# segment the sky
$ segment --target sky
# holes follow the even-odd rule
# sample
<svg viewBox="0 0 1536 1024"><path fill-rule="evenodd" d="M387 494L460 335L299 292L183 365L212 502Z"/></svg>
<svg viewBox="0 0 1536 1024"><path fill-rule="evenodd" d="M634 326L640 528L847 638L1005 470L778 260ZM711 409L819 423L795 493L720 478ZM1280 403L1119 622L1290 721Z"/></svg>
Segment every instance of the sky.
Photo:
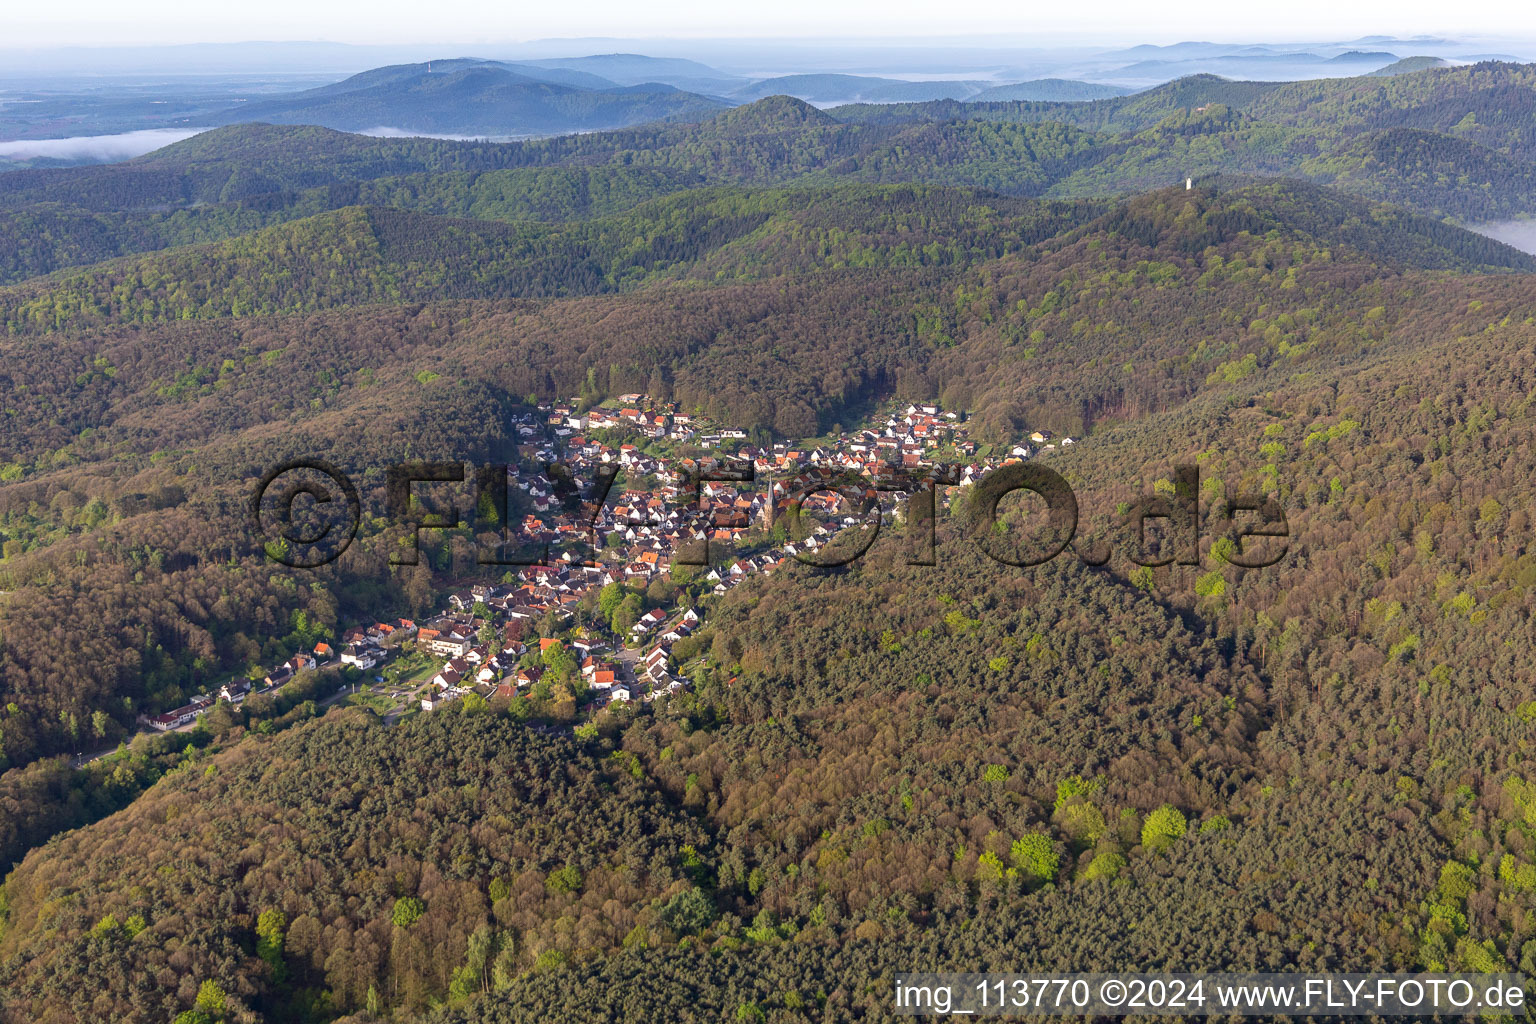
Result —
<svg viewBox="0 0 1536 1024"><path fill-rule="evenodd" d="M1082 5L1034 0L975 0L941 4L928 0L772 0L771 4L684 0L659 4L628 0L586 0L562 5L521 0L263 0L259 3L189 4L184 0L60 0L51 4L5 0L0 10L0 48L309 40L365 44L442 43L506 44L551 38L613 37L688 38L968 37L996 43L1005 35L1040 44L1082 42L1255 41L1265 37L1292 40L1343 40L1365 35L1448 35L1458 37L1536 36L1536 5L1500 0L1477 0L1456 4L1423 0L1294 0L1283 3L1195 3L1100 0Z"/></svg>

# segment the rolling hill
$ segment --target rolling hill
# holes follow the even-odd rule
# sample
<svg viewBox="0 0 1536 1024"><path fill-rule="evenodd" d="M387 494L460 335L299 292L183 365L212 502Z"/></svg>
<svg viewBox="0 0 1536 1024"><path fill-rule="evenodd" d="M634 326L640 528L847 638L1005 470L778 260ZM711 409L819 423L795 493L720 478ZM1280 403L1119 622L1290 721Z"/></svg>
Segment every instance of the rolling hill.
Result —
<svg viewBox="0 0 1536 1024"><path fill-rule="evenodd" d="M307 125L233 124L119 166L0 173L0 861L0 1022L508 1024L544 1020L847 1021L887 1018L893 972L914 965L1030 971L1536 972L1536 689L1536 547L1530 535L1536 442L1536 259L1447 221L1516 209L1531 196L1533 69L1490 63L1377 77L1266 84L1199 77L1091 102L946 100L821 110L789 95L703 107L685 119L506 144L373 138ZM589 691L573 663L523 696L469 700L387 724L324 672L210 711L188 731L140 736L81 771L69 756L131 737L136 721L363 624L431 615L454 593L473 610L467 536L423 539L420 565L389 567L403 534L385 513L390 464L547 459L538 425L635 393L744 433L752 454L832 445L914 402L960 414L978 448L943 457L995 464L1039 431L1076 439L1030 455L1070 484L1079 509L1073 542L1046 565L1007 566L979 549L1018 541L1032 514L956 486L936 511L934 565L911 565L903 543L925 517L908 503L862 560L830 571L787 560L733 588L683 565L631 592L642 607L698 607L703 621L668 653L686 689L577 716ZM667 96L627 77L711 70L617 56L533 68L560 81L482 62L384 69L304 102L361 117L375 105ZM274 464L321 456L356 480L364 513L344 558L302 574L278 566L249 524L251 488ZM1173 563L1134 516L1149 494L1182 500L1178 467L1195 467L1194 564ZM567 603L552 592L526 636L610 636L599 590ZM1285 519L1284 558L1244 570L1244 497L1269 497ZM719 452L621 427L610 440L660 460ZM789 534L751 526L741 551L776 551ZM442 666L410 653L411 692ZM1193 45L1124 59L1175 60L1210 52Z"/></svg>
<svg viewBox="0 0 1536 1024"><path fill-rule="evenodd" d="M211 131L125 164L0 174L0 228L11 240L0 263L0 280L15 281L96 259L219 238L349 205L370 205L472 219L556 221L611 214L658 196L701 185L832 181L925 182L989 188L1004 194L1069 198L1122 194L1196 177L1202 181L1295 177L1435 217L1478 223L1520 216L1536 205L1536 178L1519 122L1499 113L1526 73L1503 65L1419 71L1390 79L1349 79L1310 83L1231 83L1212 78L1186 79L1142 94L1076 103L1026 101L865 105L822 111L796 98L776 96L709 114L697 123L665 124L510 144L413 139L374 139L314 127L243 125ZM1427 105L1426 90L1443 87L1463 93L1466 103ZM1297 119L1301 109L1327 110L1321 125Z"/></svg>
<svg viewBox="0 0 1536 1024"><path fill-rule="evenodd" d="M532 136L596 130L669 119L694 119L723 105L718 101L658 83L620 86L587 72L463 60L377 69L315 90L249 103L213 116L216 124L257 121L288 124L309 124L349 131L367 131L383 128L415 133L488 136Z"/></svg>
<svg viewBox="0 0 1536 1024"><path fill-rule="evenodd" d="M816 104L844 104L854 102L890 102L907 101L918 102L935 99L961 99L974 95L986 86L978 81L942 80L913 82L893 79L854 75L821 73L791 75L762 79L732 92L731 97L741 102L750 102L774 95L788 95Z"/></svg>
<svg viewBox="0 0 1536 1024"><path fill-rule="evenodd" d="M1451 62L1439 57L1429 56L1416 56L1404 58L1368 74L1377 77L1387 77L1398 74L1436 68L1440 68L1453 66Z"/></svg>
<svg viewBox="0 0 1536 1024"><path fill-rule="evenodd" d="M719 95L743 84L743 79L696 61L679 58L661 58L639 54L616 53L570 58L551 58L520 62L520 66L550 69L565 69L596 75L622 85L636 85L652 82L670 84L680 89L712 95Z"/></svg>
<svg viewBox="0 0 1536 1024"><path fill-rule="evenodd" d="M663 364L678 400L740 423L768 413L788 431L813 429L863 393L942 394L990 437L1037 425L1087 438L1051 463L1080 492L1084 541L1120 537L1114 511L1187 460L1218 484L1275 491L1285 503L1293 552L1277 569L1245 574L1221 558L1213 510L1201 568L1082 565L1070 557L1033 571L1003 569L968 543L974 513L962 498L940 526L941 565L915 568L887 547L842 574L787 569L717 604L699 641L698 694L667 714L615 719L589 739L534 733L508 711L441 712L389 729L355 709L197 753L119 812L33 850L7 882L0 956L6 1012L163 1020L212 981L230 1006L269 1020L362 1013L371 1005L438 1022L649 1012L713 1018L749 1005L791 1020L874 1013L893 958L1130 968L1155 955L1242 967L1467 968L1525 960L1523 776L1519 762L1484 765L1489 745L1522 742L1532 560L1518 522L1535 447L1529 277L1414 268L1487 240L1310 187L1272 184L1218 192L1173 190L1081 208L921 186L698 193L590 223L573 252L627 261L638 240L682 265L619 294L452 300L461 277L435 243L524 246L520 265L537 266L539 233L351 209L203 249L100 268L101 295L136 296L150 312L5 339L9 445L43 453L16 482L41 510L94 471L125 491L198 472L201 492L112 522L105 551L90 534L57 538L23 560L26 620L83 607L102 629L145 623L89 640L66 697L96 700L111 645L197 624L221 644L313 597L266 586L244 554L220 546L248 468L288 451L335 445L366 461L413 436L429 458L485 436L515 394L572 390L600 358L619 389ZM295 294L345 246L350 267L408 266L443 297L353 306L353 285L331 283L336 309L186 320L148 283L246 282ZM24 660L57 650L6 620L6 681L45 693ZM369 601L371 573L341 568L325 585L347 601ZM135 584L130 554L146 545L168 553ZM1165 807L1178 808L1177 837L1157 831Z"/></svg>
<svg viewBox="0 0 1536 1024"><path fill-rule="evenodd" d="M1073 229L1126 234L1154 248L1162 244L1164 227L1148 233L1140 199L1099 221L1104 203L1021 201L970 189L952 190L923 186L852 187L761 190L695 189L641 204L623 213L564 225L504 224L358 206L340 208L229 239L112 261L0 289L0 322L11 335L78 329L91 325L255 316L351 306L457 298L534 298L619 291L679 275L717 281L812 273L825 268L957 267L1038 246L1044 252L1074 241ZM1382 265L1428 269L1536 271L1536 259L1482 235L1308 185L1282 184L1155 193L1161 205L1183 200L1202 232L1181 229L1187 246L1229 243L1238 235L1284 237L1313 247L1349 249Z"/></svg>
<svg viewBox="0 0 1536 1024"><path fill-rule="evenodd" d="M1059 79L1039 79L993 86L982 90L967 98L974 102L1013 101L1043 101L1052 102L1065 101L1078 102L1109 98L1128 94L1130 90L1121 87L1091 82Z"/></svg>

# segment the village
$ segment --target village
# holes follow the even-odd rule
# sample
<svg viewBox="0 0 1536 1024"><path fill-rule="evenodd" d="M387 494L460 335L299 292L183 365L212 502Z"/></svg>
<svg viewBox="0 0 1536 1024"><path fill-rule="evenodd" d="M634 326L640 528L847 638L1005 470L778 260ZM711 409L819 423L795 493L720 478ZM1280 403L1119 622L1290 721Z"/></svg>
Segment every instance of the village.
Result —
<svg viewBox="0 0 1536 1024"><path fill-rule="evenodd" d="M690 662L697 663L701 653L680 643L697 631L711 601L759 575L771 575L792 558L807 562L841 530L863 521L844 493L806 490L808 478L879 480L893 471L945 466L950 480L964 488L997 466L1047 454L1075 440L1035 430L1028 441L995 449L970 438L963 415L930 405L897 403L865 427L814 441L753 444L745 431L709 422L639 393L587 408L575 403L541 405L512 423L519 440L519 460L507 468L518 543L549 551L543 562L512 567L499 582L480 582L452 591L435 615L358 624L289 658L258 679L237 678L173 711L140 718L145 727L162 731L187 728L216 703L276 691L303 673L350 668L352 698L377 709L388 719L437 710L467 698L515 700L547 692L555 680L577 694L577 713L589 717L616 703L643 705L692 688ZM581 483L605 478L610 485L602 501L572 501L547 469L558 461ZM817 516L791 540L782 523L790 501ZM702 459L735 468L725 480L690 477ZM898 488L883 495L899 517L908 494ZM594 603L606 628L591 625Z"/></svg>

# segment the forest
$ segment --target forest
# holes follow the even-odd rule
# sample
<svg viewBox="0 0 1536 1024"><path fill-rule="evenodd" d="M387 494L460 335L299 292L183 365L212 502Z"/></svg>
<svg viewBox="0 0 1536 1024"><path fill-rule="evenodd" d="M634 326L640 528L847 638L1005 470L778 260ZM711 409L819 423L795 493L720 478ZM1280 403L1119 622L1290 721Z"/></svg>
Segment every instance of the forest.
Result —
<svg viewBox="0 0 1536 1024"><path fill-rule="evenodd" d="M770 97L687 122L673 122L510 143L371 138L305 125L242 124L219 128L125 163L79 168L21 170L0 175L0 284L118 256L235 236L272 224L358 204L446 216L510 222L558 222L617 214L648 200L701 186L847 182L939 184L985 188L1011 196L1102 199L1198 180L1244 182L1269 177L1297 179L1460 224L1527 215L1536 203L1536 136L1530 122L1531 68L1491 61L1457 68L1433 68L1387 78L1351 78L1295 83L1232 82L1209 75L1188 77L1133 95L1082 102L996 101L861 105L819 110L789 97Z"/></svg>
<svg viewBox="0 0 1536 1024"><path fill-rule="evenodd" d="M945 101L820 110L780 96L689 121L506 144L369 138L298 125L224 127L125 164L0 174L0 1021L214 1024L586 1020L772 1021L885 1019L892 972L917 965L945 970L1536 971L1536 695L1530 670L1536 607L1536 259L1461 225L1531 209L1533 68L1490 62L1379 78L1274 84L1190 78L1142 93L1081 102ZM389 569L384 467L406 460L511 461L521 445L511 421L533 404L644 393L772 442L844 434L878 402L927 402L961 414L976 439L1003 452L1041 430L1079 440L1038 456L1072 485L1083 515L1064 555L1032 569L999 564L976 541L1019 542L1032 506L1010 496L993 525L961 487L938 516L935 566L908 565L899 525L846 568L785 567L703 603L704 626L673 649L694 687L659 703L612 708L578 731L524 697L472 701L389 724L364 706L328 709L312 676L172 734L142 734L135 723L364 621L426 613L462 582L439 561ZM250 486L277 462L330 459L358 481L365 512L357 543L336 564L301 573L272 562L246 522ZM1198 467L1199 565L1146 565L1131 514L1145 495L1173 494L1177 466ZM1272 498L1289 523L1283 559L1261 570L1239 566L1237 495ZM116 745L120 754L76 769L70 755Z"/></svg>

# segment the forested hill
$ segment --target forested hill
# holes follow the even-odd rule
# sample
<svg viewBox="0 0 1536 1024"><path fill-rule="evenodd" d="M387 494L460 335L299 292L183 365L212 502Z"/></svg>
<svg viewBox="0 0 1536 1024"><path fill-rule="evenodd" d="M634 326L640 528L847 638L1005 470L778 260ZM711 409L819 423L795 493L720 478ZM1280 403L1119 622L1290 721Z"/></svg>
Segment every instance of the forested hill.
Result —
<svg viewBox="0 0 1536 1024"><path fill-rule="evenodd" d="M1105 160L1085 160L1085 171L1054 186L1062 192L1145 187L1183 174L1242 173L1291 174L1433 213L1477 220L1528 213L1532 209L1531 164L1536 158L1536 131L1528 114L1536 76L1533 66L1486 62L1455 68L1430 68L1401 75L1278 83L1236 82L1205 74L1179 80L1133 95L1083 103L929 103L834 108L831 113L846 122L885 126L970 119L1015 123L1050 122L1069 124L1115 141L1105 146ZM1421 132L1412 154L1395 153L1405 129Z"/></svg>
<svg viewBox="0 0 1536 1024"><path fill-rule="evenodd" d="M1535 210L1530 178L1532 69L1492 63L1321 83L1229 83L1203 77L1091 104L934 104L821 111L783 96L678 122L509 144L366 138L302 126L231 126L117 166L0 175L0 863L0 1023L401 1024L627 1019L787 1023L884 1019L894 969L1536 972L1536 700L1528 654L1536 640L1536 259L1452 223ZM939 459L995 466L1018 448L1071 483L1081 509L1075 541L1048 565L1018 569L982 554L1032 526L1023 503L988 509L958 487L935 525L936 565L910 565L904 542L925 523L910 504L853 565L819 572L790 559L731 588L680 565L633 592L643 608L698 607L704 618L668 655L689 686L672 696L596 709L573 661L528 696L468 700L387 726L322 672L211 710L187 732L136 735L140 721L367 624L433 615L464 589L473 536L422 530L419 565L390 565L402 537L385 513L386 466L421 460L490 465L545 457L541 421L639 393L761 447L839 445L908 403L942 406L969 433ZM249 525L252 487L284 460L321 457L352 474L364 513L344 558L307 573L276 564ZM1179 496L1176 467L1198 467L1198 564L1160 564L1130 515L1147 495ZM1239 569L1254 540L1233 537L1232 497L1270 497L1286 517L1285 557L1265 569ZM524 626L524 639L614 635L594 588ZM621 429L649 459L719 452ZM779 525L748 528L732 558L784 550ZM69 756L128 745L78 771Z"/></svg>
<svg viewBox="0 0 1536 1024"><path fill-rule="evenodd" d="M0 323L13 335L117 324L250 316L370 304L452 298L534 298L614 292L674 278L719 282L834 269L931 268L950 272L1013 254L1052 252L1094 235L1117 251L1131 244L1192 257L1211 247L1267 236L1312 250L1335 249L1393 267L1468 270L1536 270L1536 259L1489 238L1389 207L1378 207L1309 185L1281 183L1197 192L1170 190L1133 200L1108 213L1103 203L1011 199L974 190L919 186L804 187L766 190L696 189L642 204L623 214L562 225L504 224L446 218L379 208L347 207L217 242L113 261L0 289Z"/></svg>
<svg viewBox="0 0 1536 1024"><path fill-rule="evenodd" d="M288 124L318 124L354 132L386 127L429 133L522 136L596 130L664 120L693 120L726 106L722 101L657 83L623 87L583 72L474 60L451 60L376 69L318 89L248 103L213 115L212 124L258 121Z"/></svg>
<svg viewBox="0 0 1536 1024"><path fill-rule="evenodd" d="M221 982L237 1005L258 1006L274 1021L308 1016L305 988L312 981L341 986L330 1002L337 1009L364 1005L371 988L390 1002L417 1003L449 983L457 967L444 952L461 947L485 922L487 871L505 920L497 931L518 936L501 958L503 973L516 972L517 944L531 951L541 927L552 950L565 934L592 948L618 946L633 926L614 906L639 907L696 890L688 880L686 851L709 847L704 830L620 765L570 743L539 736L505 718L430 717L387 731L368 713L354 710L264 744L248 744L195 771L180 771L95 831L75 832L49 848L49 857L13 878L1 951L5 1019L44 1019L61 1008L80 1018L162 1022L176 1016L184 997L171 975ZM277 957L252 955L256 916L274 911L283 919ZM91 893L59 919L50 892ZM272 981L275 963L300 1000L287 1006ZM174 852L191 844L205 851L189 860ZM233 843L221 850L206 844L212 834ZM380 956L389 958L388 980L378 972ZM479 969L489 976L499 949ZM75 993L63 1004L60 985Z"/></svg>
<svg viewBox="0 0 1536 1024"><path fill-rule="evenodd" d="M725 274L744 278L838 266L892 267L957 266L1050 241L1104 211L1102 204L1001 199L969 191L907 186L748 191L696 190L648 203L622 215L563 226L501 224L442 218L377 208L347 207L224 241L121 260L31 281L0 292L0 321L13 333L108 324L259 315L374 303L466 297L521 298L610 292L677 275ZM833 248L821 248L801 232L838 239Z"/></svg>
<svg viewBox="0 0 1536 1024"><path fill-rule="evenodd" d="M1202 75L1132 96L1080 103L940 102L821 111L789 97L772 97L683 124L664 124L507 144L368 138L314 127L250 124L215 130L122 165L0 173L0 280L12 281L117 255L221 238L347 205L372 205L474 219L563 221L611 214L656 197L703 185L840 180L931 183L984 187L1009 195L1073 198L1124 195L1195 179L1281 177L1305 180L1444 220L1481 221L1524 215L1536 208L1536 130L1511 111L1526 110L1536 79L1525 66L1490 63L1376 78L1294 83L1235 83Z"/></svg>
<svg viewBox="0 0 1536 1024"><path fill-rule="evenodd" d="M349 596L319 602L227 568L247 557L234 495L277 460L330 450L378 467L409 451L459 458L506 444L494 411L531 395L658 390L721 421L794 439L847 423L849 406L893 395L969 410L980 434L1001 439L1042 425L1071 435L1176 407L1223 383L1365 352L1397 330L1436 328L1462 336L1530 315L1528 278L1509 273L1467 278L1415 266L1530 266L1525 257L1476 235L1335 199L1337 223L1321 219L1327 200L1275 185L1224 192L1169 190L1120 205L1017 200L940 187L702 191L573 228L475 224L356 207L205 247L140 257L0 290L12 331L4 341L6 506L14 518L5 589L27 595L0 604L0 674L23 713L4 727L4 750L20 762L69 744L68 723L137 706L171 707L224 665L278 652L294 611L334 620L340 605L388 612L365 558L338 589ZM68 618L79 642L62 649L24 622ZM159 550L153 584L133 584Z"/></svg>
<svg viewBox="0 0 1536 1024"><path fill-rule="evenodd" d="M1173 112L1215 104L1241 110L1264 122L1347 134L1396 127L1469 132L1473 140L1495 148L1528 147L1536 137L1523 113L1536 77L1536 66L1489 61L1457 67L1435 67L1384 78L1372 76L1291 82L1236 81L1209 74L1193 75L1126 96L1082 102L967 102L943 100L904 104L857 105L832 108L829 113L843 122L882 123L951 120L965 118L1010 121L1051 121L1073 124L1089 130L1133 133L1153 126Z"/></svg>
<svg viewBox="0 0 1536 1024"><path fill-rule="evenodd" d="M233 1012L280 1020L391 1008L437 1021L609 1018L644 1013L710 1021L746 1008L792 1022L879 1014L895 963L909 957L962 968L1115 969L1220 964L1239 970L1477 970L1536 965L1529 921L1532 783L1520 753L1531 726L1523 663L1536 570L1522 515L1536 444L1530 296L1479 283L1477 292L1425 291L1421 309L1361 316L1357 342L1219 374L1187 404L1106 428L1052 465L1075 481L1096 538L1114 510L1188 459L1219 484L1274 487L1285 499L1293 553L1276 569L1245 573L1221 558L1213 512L1201 568L1140 569L1121 554L1103 571L1067 558L1032 571L1005 569L974 549L965 501L940 528L940 566L906 567L899 545L882 547L846 573L788 569L723 601L695 645L717 668L679 713L619 720L584 745L539 735L496 711L436 714L387 731L357 711L191 761L122 813L35 850L8 882L0 975L17 1019L59 1008L126 1021L160 1021L212 980ZM1270 315L1281 336L1308 319L1301 307ZM1321 280L1302 278L1298 301L1317 301ZM1505 453L1498 474L1484 475L1488 446Z"/></svg>

